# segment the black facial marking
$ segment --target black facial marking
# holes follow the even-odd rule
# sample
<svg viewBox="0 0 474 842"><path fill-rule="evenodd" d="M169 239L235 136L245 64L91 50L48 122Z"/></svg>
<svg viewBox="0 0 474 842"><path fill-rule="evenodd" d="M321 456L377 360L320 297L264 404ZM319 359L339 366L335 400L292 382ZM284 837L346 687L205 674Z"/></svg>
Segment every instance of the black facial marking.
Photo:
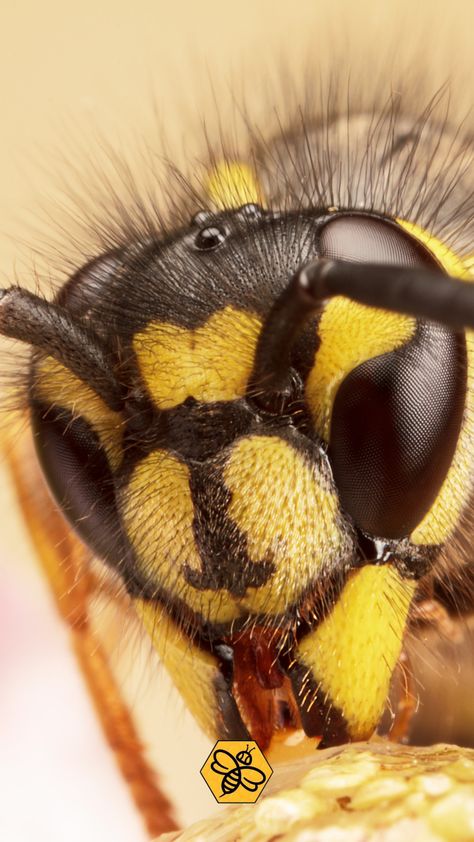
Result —
<svg viewBox="0 0 474 842"><path fill-rule="evenodd" d="M247 552L245 535L225 516L232 496L214 468L203 466L191 466L190 485L195 512L193 527L194 536L199 552L203 569L199 571L184 568L184 576L187 582L198 590L210 589L217 591L225 588L235 597L243 597L249 587L260 587L270 580L275 568L271 560L263 559L258 562L251 561Z"/></svg>
<svg viewBox="0 0 474 842"><path fill-rule="evenodd" d="M183 229L162 243L152 242L125 254L121 268L113 284L108 286L96 311L97 319L113 319L112 328L122 339L130 353L132 338L152 321L167 322L190 329L200 327L215 313L227 307L265 316L277 295L282 292L292 274L306 260L317 255L317 233L322 221L310 212L290 212L283 217L267 213L246 220L238 210L197 219L205 227L196 232L194 228ZM204 230L213 232L206 243L209 234L201 235ZM197 248L196 237L202 246Z"/></svg>
<svg viewBox="0 0 474 842"><path fill-rule="evenodd" d="M124 445L126 464L131 468L145 455L156 449L163 448L179 454L186 462L202 462L215 456L240 436L248 432L255 419L255 414L245 401L201 403L190 397L181 404L169 410L154 410L152 415L141 426L139 418L127 428Z"/></svg>

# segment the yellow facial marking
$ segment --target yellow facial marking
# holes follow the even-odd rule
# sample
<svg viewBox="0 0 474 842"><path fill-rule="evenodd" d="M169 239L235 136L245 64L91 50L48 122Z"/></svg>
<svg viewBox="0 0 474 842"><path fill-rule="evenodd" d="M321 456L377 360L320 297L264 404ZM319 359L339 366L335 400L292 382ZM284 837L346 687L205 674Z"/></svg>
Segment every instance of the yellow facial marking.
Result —
<svg viewBox="0 0 474 842"><path fill-rule="evenodd" d="M216 522L228 517L230 533L236 525L243 533L250 566L267 560L275 564L275 570L262 585L248 587L244 595L234 595L223 586L218 589L196 588L188 582L184 573L187 567L201 574L203 566L194 538L193 525L195 514L189 483L189 469L176 457L165 451L154 451L137 465L120 502L126 532L136 552L138 569L150 580L212 623L224 623L253 614L279 615L302 597L324 567L336 563L346 552L347 539L337 519L337 501L330 488L328 479L313 468L287 443L276 437L251 436L240 440L230 449L223 476L224 481L232 496L227 513L217 506L212 517ZM232 558L222 558L223 563L232 563Z"/></svg>
<svg viewBox="0 0 474 842"><path fill-rule="evenodd" d="M212 169L209 173L205 185L205 190L210 202L219 210L229 210L238 208L249 203L256 203L263 206L263 197L255 174L249 165L241 162L224 161Z"/></svg>
<svg viewBox="0 0 474 842"><path fill-rule="evenodd" d="M135 336L133 344L141 374L156 405L162 409L170 409L177 406L191 396L201 402L230 401L243 397L252 370L256 346L261 328L261 320L255 315L227 307L213 314L204 325L193 330L180 327L170 323L151 322L143 331Z"/></svg>
<svg viewBox="0 0 474 842"><path fill-rule="evenodd" d="M299 598L306 588L324 568L343 556L346 544L341 526L338 522L338 503L327 476L310 463L287 442L276 436L250 436L235 443L224 471L224 481L232 496L227 514L246 537L248 555L252 561L272 560L277 570L269 582L257 590L251 601L253 609L278 614Z"/></svg>
<svg viewBox="0 0 474 842"><path fill-rule="evenodd" d="M111 410L97 394L81 380L60 363L48 356L39 360L35 367L35 397L46 405L58 406L68 410L75 416L81 416L89 423L98 436L105 450L112 469L116 469L121 462L122 454L122 446L123 421L120 414Z"/></svg>
<svg viewBox="0 0 474 842"><path fill-rule="evenodd" d="M451 466L434 503L419 525L410 536L410 540L416 545L444 543L456 527L469 495L469 490L472 486L474 470L472 451L472 443L474 439L474 332L466 331L467 360L468 368L466 402L463 423ZM400 221L401 225L431 251L448 274L470 282L474 280L472 257L462 259L435 237L420 227L404 221Z"/></svg>
<svg viewBox="0 0 474 842"><path fill-rule="evenodd" d="M188 708L206 734L213 738L222 734L222 714L220 710L216 693L216 684L222 684L223 680L215 658L192 643L167 616L158 604L135 600L135 607L149 634L156 651Z"/></svg>
<svg viewBox="0 0 474 842"><path fill-rule="evenodd" d="M196 590L185 581L183 570L186 566L194 570L201 570L201 561L194 539L193 528L194 510L189 483L189 470L179 459L165 451L157 450L141 461L134 470L128 486L122 495L121 509L126 532L136 552L138 569L152 581L165 590L172 596L184 600L188 606L214 622L227 622L240 615L234 602L211 590Z"/></svg>
<svg viewBox="0 0 474 842"><path fill-rule="evenodd" d="M416 588L416 583L402 579L393 567L386 566L366 566L352 574L330 614L315 631L303 638L296 651L296 659L309 669L311 677L317 682L323 696L343 713L352 739L366 739L371 735L378 723L386 703L391 677L399 657L409 607Z"/></svg>
<svg viewBox="0 0 474 842"><path fill-rule="evenodd" d="M413 335L415 328L415 320L409 317L387 312L362 305L341 297L336 297L326 305L319 324L318 331L321 343L316 355L315 363L309 375L306 386L306 396L311 414L317 430L325 441L329 441L331 418L334 400L338 389L343 380L355 367L369 359L394 350L409 340Z"/></svg>

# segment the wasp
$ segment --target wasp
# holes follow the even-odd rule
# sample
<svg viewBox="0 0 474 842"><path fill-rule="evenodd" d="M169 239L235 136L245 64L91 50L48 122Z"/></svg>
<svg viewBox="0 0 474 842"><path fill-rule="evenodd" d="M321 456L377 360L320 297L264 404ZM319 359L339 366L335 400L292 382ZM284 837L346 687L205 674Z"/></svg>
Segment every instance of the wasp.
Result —
<svg viewBox="0 0 474 842"><path fill-rule="evenodd" d="M474 453L474 316L471 139L437 118L430 106L414 117L392 102L377 120L364 110L323 116L318 110L265 138L249 128L245 155L228 154L212 162L168 225L150 212L141 231L125 232L75 270L51 300L15 285L0 292L0 333L31 348L23 389L28 429L21 445L13 443L8 455L29 524L63 613L74 630L76 650L112 744L128 757L135 738L99 647L92 645L87 603L95 584L90 559L97 559L119 581L180 692L202 729L217 739L254 740L265 750L279 735L301 730L320 748L369 738L380 723L408 630L429 599L449 615L470 609L473 575L469 546ZM144 804L153 788L147 764L134 753L135 795ZM237 757L232 767L216 758L228 787L237 786L248 760ZM172 827L165 801L156 795L165 826Z"/></svg>

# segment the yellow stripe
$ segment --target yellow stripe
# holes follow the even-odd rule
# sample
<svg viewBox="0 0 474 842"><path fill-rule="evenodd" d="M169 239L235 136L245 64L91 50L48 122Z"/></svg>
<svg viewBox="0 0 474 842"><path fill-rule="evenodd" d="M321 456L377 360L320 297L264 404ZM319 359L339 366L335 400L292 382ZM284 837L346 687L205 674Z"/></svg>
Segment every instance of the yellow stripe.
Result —
<svg viewBox="0 0 474 842"><path fill-rule="evenodd" d="M236 209L248 203L264 204L262 193L256 176L252 168L246 163L235 161L223 161L209 171L205 185L205 190L210 202L220 211Z"/></svg>
<svg viewBox="0 0 474 842"><path fill-rule="evenodd" d="M204 325L193 330L180 327L170 323L153 321L141 332L134 337L133 344L139 368L150 394L159 409L170 409L176 407L189 397L193 397L200 402L232 401L244 396L253 365L256 346L261 328L261 321L257 315L234 309L230 306L213 314Z"/></svg>
<svg viewBox="0 0 474 842"><path fill-rule="evenodd" d="M188 708L204 732L214 739L222 733L222 717L218 704L215 686L216 681L222 682L222 677L215 658L192 643L169 618L158 604L135 599L134 603L138 614L149 634L157 653Z"/></svg>
<svg viewBox="0 0 474 842"><path fill-rule="evenodd" d="M405 220L399 219L396 221L413 237L423 244L436 258L447 273L452 276L468 280L474 278L474 257L460 257L444 243L428 231L415 224Z"/></svg>
<svg viewBox="0 0 474 842"><path fill-rule="evenodd" d="M345 717L351 738L355 740L368 738L377 726L386 703L391 677L399 657L409 607L416 588L416 582L403 580L392 566L366 566L352 574L339 599L328 616L317 629L302 639L295 654L296 660L305 666L327 700L339 709ZM305 707L310 706L312 700L308 699Z"/></svg>

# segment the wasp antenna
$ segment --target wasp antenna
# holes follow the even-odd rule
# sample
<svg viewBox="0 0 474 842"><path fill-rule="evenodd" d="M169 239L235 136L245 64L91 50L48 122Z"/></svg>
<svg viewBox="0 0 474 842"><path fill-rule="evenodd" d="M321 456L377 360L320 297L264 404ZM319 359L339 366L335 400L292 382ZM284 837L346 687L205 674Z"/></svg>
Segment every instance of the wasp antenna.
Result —
<svg viewBox="0 0 474 842"><path fill-rule="evenodd" d="M432 270L415 267L401 267L393 265L368 264L321 259L310 263L301 269L292 280L303 299L306 297L309 310L318 308L324 298L341 295L363 304L438 322L449 328L458 329L474 328L474 289L466 282Z"/></svg>
<svg viewBox="0 0 474 842"><path fill-rule="evenodd" d="M52 302L48 302L20 287L12 287L0 291L0 334L25 342L41 350L55 358L96 392L112 410L119 410L123 404L123 390L114 376L111 351L105 347L103 342L89 326L78 324L65 309Z"/></svg>
<svg viewBox="0 0 474 842"><path fill-rule="evenodd" d="M366 305L438 322L453 329L474 329L474 288L470 284L438 272L412 267L339 261L321 258L307 264L297 271L270 311L259 339L253 371L248 392L266 402L270 393L284 397L292 394L291 352L294 341L307 319L318 311L326 299L336 296L343 296Z"/></svg>

